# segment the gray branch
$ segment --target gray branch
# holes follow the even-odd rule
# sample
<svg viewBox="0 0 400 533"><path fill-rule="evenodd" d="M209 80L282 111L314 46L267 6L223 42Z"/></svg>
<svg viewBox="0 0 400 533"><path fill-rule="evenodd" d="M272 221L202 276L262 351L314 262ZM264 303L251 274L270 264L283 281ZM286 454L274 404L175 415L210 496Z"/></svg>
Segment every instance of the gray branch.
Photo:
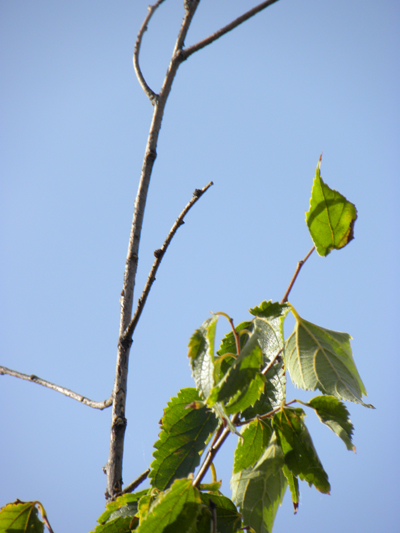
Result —
<svg viewBox="0 0 400 533"><path fill-rule="evenodd" d="M127 421L125 415L128 367L130 351L132 341L129 337L120 342L131 321L134 290L138 260L138 253L144 214L150 180L155 159L159 133L166 103L177 71L183 59L181 55L184 40L195 12L198 6L199 0L193 0L186 10L167 72L159 96L154 101L154 111L147 142L139 185L135 203L124 276L123 289L121 295L121 310L119 334L120 338L118 346L115 379L113 393L113 402L109 458L106 466L107 478L107 485L106 498L111 499L122 492L122 466L124 446L124 439ZM160 5L159 1L154 6L153 12Z"/></svg>
<svg viewBox="0 0 400 533"><path fill-rule="evenodd" d="M26 374L7 368L3 366L0 366L0 375L8 375L32 382L43 386L56 391L62 394L88 406L93 408L102 410L108 407L112 404L112 397L100 402L93 401L66 388L42 379L33 374L31 375Z"/></svg>
<svg viewBox="0 0 400 533"><path fill-rule="evenodd" d="M145 80L139 65L139 57L141 44L143 37L145 31L147 31L149 21L154 13L157 9L165 0L158 0L158 2L152 6L148 6L148 14L145 19L138 33L135 45L133 59L133 64L136 75L141 86L145 93L151 101L153 105L156 103L158 96L148 85Z"/></svg>
<svg viewBox="0 0 400 533"><path fill-rule="evenodd" d="M179 227L184 224L184 218L188 212L205 192L213 185L213 182L209 182L203 189L196 189L193 194L192 198L185 207L180 214L171 229L161 248L154 251L155 259L153 264L143 291L138 303L135 313L128 327L120 339L121 344L131 339L141 315L152 286L155 280L155 276L167 249Z"/></svg>
<svg viewBox="0 0 400 533"><path fill-rule="evenodd" d="M185 49L182 53L185 60L191 55L201 49L215 41L227 33L231 31L237 27L241 24L257 14L261 11L273 4L279 0L267 0L262 2L239 17L210 36L199 42Z"/></svg>

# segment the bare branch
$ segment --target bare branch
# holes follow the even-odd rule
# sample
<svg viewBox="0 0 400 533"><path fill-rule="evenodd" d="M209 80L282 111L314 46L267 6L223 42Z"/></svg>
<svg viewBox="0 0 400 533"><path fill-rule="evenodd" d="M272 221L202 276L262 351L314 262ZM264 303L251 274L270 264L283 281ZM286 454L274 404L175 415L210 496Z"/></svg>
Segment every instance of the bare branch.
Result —
<svg viewBox="0 0 400 533"><path fill-rule="evenodd" d="M153 264L143 291L138 303L135 313L129 325L120 340L121 343L125 343L127 339L132 337L145 305L153 283L156 279L155 276L167 249L179 227L184 224L184 218L188 212L199 199L213 184L213 182L209 182L203 189L196 189L193 194L192 198L182 211L176 220L162 246L162 247L154 252L156 258Z"/></svg>
<svg viewBox="0 0 400 533"><path fill-rule="evenodd" d="M312 248L305 257L304 259L298 262L295 272L286 292L283 298L280 303L283 304L287 301L292 288L296 280L301 269L304 264L308 259L315 249L314 245Z"/></svg>
<svg viewBox="0 0 400 533"><path fill-rule="evenodd" d="M158 96L148 85L145 80L139 65L139 57L141 44L143 37L145 31L147 31L148 26L147 26L152 16L157 9L165 0L158 0L154 5L148 7L148 13L138 33L135 45L133 59L133 64L136 75L141 86L145 93L148 97L153 105L157 100Z"/></svg>
<svg viewBox="0 0 400 533"><path fill-rule="evenodd" d="M7 368L3 366L0 366L0 375L8 375L32 382L43 386L56 391L62 394L88 406L93 408L102 410L112 405L112 397L100 402L93 401L66 388L52 383L47 381L40 378L35 375L29 375Z"/></svg>
<svg viewBox="0 0 400 533"><path fill-rule="evenodd" d="M198 487L202 481L207 471L214 459L214 458L225 441L230 433L230 429L227 427L225 427L216 442L211 445L203 462L198 472L196 477L193 482L193 487ZM236 423L239 419L239 415L235 415L232 420L232 423Z"/></svg>
<svg viewBox="0 0 400 533"><path fill-rule="evenodd" d="M122 494L130 493L134 491L148 476L150 472L150 468L144 472L137 477L134 481L127 486L126 486L122 492Z"/></svg>
<svg viewBox="0 0 400 533"><path fill-rule="evenodd" d="M248 11L242 15L210 36L199 42L183 50L182 54L186 60L190 55L196 52L215 41L238 26L269 6L277 2L279 0L266 0Z"/></svg>
<svg viewBox="0 0 400 533"><path fill-rule="evenodd" d="M184 59L181 53L184 40L198 5L199 0L192 0L189 5L185 5L185 12L172 57L159 95L154 104L153 116L148 137L139 185L138 191L136 196L124 276L123 289L121 295L121 310L119 334L121 338L129 325L132 317L133 299L138 260L138 254L144 214L150 180L154 163L157 153L158 138L165 107L177 70ZM126 424L125 411L127 388L127 381L129 357L132 341L129 337L123 342L119 342L118 347L115 378L113 393L113 405L109 457L106 467L107 477L107 485L106 498L109 499L120 493L122 489L122 465Z"/></svg>

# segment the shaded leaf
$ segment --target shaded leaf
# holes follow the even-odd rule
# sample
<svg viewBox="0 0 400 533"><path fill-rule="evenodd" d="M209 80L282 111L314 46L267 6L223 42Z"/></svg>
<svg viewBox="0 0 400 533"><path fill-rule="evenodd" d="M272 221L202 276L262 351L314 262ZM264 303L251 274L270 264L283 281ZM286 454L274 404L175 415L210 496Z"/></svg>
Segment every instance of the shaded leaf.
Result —
<svg viewBox="0 0 400 533"><path fill-rule="evenodd" d="M17 499L16 501L7 505L0 509L0 532L9 533L43 533L44 529L44 524L39 520L37 504L43 509L40 503L36 501L32 502L23 502Z"/></svg>
<svg viewBox="0 0 400 533"><path fill-rule="evenodd" d="M326 472L325 472L316 452L310 435L303 421L305 412L301 409L287 408L283 408L274 415L272 424L275 430L284 455L284 461L293 474L303 480L307 481L309 485L313 485L322 493L330 493L330 486Z"/></svg>
<svg viewBox="0 0 400 533"><path fill-rule="evenodd" d="M285 464L283 467L283 472L287 480L289 488L291 493L294 510L294 514L296 514L298 510L299 504L299 485L298 478Z"/></svg>
<svg viewBox="0 0 400 533"><path fill-rule="evenodd" d="M96 526L94 533L129 533L136 528L138 523L138 519L132 516L127 516L123 517L121 516L116 518L108 520L106 523Z"/></svg>
<svg viewBox="0 0 400 533"><path fill-rule="evenodd" d="M326 329L306 321L299 316L293 308L291 309L297 321L293 332L286 342L285 353L285 361L294 385L306 390L314 390L318 388L322 393L334 396L339 399L347 400L362 404L367 407L373 407L362 402L362 394L366 395L366 391L355 365L350 344L350 335Z"/></svg>
<svg viewBox="0 0 400 533"><path fill-rule="evenodd" d="M212 406L218 402L224 402L225 412L231 414L239 412L254 404L264 390L264 377L261 375L260 370L263 360L261 348L258 343L258 331L256 327L245 344L240 354L234 361L222 380L213 388L207 401L208 405Z"/></svg>
<svg viewBox="0 0 400 533"><path fill-rule="evenodd" d="M239 508L243 516L243 524L252 528L258 533L271 533L277 510L283 499L287 484L282 468L284 465L284 457L274 432L273 433L269 445L259 460L254 467L246 469L234 474L231 480L232 494L232 498Z"/></svg>
<svg viewBox="0 0 400 533"><path fill-rule="evenodd" d="M339 249L344 247L354 238L353 234L354 224L357 217L357 211L354 204L350 203L345 197L338 192L328 187L322 179L320 174L321 156L317 166L312 189L312 194L310 202L310 208L306 215L306 222L317 251L320 256L327 256L334 249Z"/></svg>
<svg viewBox="0 0 400 533"><path fill-rule="evenodd" d="M201 453L205 447L210 435L215 431L218 423L217 419L212 411L206 408L198 409L187 408L188 404L200 400L197 390L193 388L187 388L180 391L177 396L169 402L162 419L162 430L159 436L159 440L153 445L156 449L153 455L155 459L151 465L151 471L149 475L153 487L163 490L169 487L175 479L186 477L199 465Z"/></svg>
<svg viewBox="0 0 400 533"><path fill-rule="evenodd" d="M169 489L161 493L151 506L149 512L137 529L137 533L195 533L197 516L201 511L203 506L199 491L193 486L191 479L180 479L175 481Z"/></svg>
<svg viewBox="0 0 400 533"><path fill-rule="evenodd" d="M248 424L242 432L242 439L238 439L238 444L235 451L234 460L233 473L252 467L260 458L267 447L271 437L272 432L272 428L269 421L263 421L257 418Z"/></svg>
<svg viewBox="0 0 400 533"><path fill-rule="evenodd" d="M199 329L197 329L191 338L188 345L189 349L188 355L190 358L190 362L197 389L202 397L205 399L209 396L211 390L214 385L214 379L213 375L214 367L214 348L216 324L218 320L218 315L213 315L211 318L206 320Z"/></svg>
<svg viewBox="0 0 400 533"><path fill-rule="evenodd" d="M95 528L94 533L98 533L107 532L109 529L102 527L108 523L110 527L110 522L119 518L123 518L130 517L130 520L125 521L127 527L129 527L131 520L138 512L138 503L141 498L148 493L150 489L146 489L139 492L126 494L119 496L116 500L111 502L106 505L106 510L97 520L100 525ZM118 527L122 527L123 521L118 521Z"/></svg>
<svg viewBox="0 0 400 533"><path fill-rule="evenodd" d="M218 533L236 533L241 525L241 516L238 512L234 503L228 498L222 495L212 494L201 492L200 494L202 501L206 507L202 510L202 515L199 520L198 527L196 533L210 533L211 529L211 514L214 512L216 516L217 528Z"/></svg>
<svg viewBox="0 0 400 533"><path fill-rule="evenodd" d="M328 426L331 430L343 440L348 450L355 451L355 447L352 443L352 435L354 427L350 420L348 410L344 404L333 396L317 396L310 401L307 405L313 408L322 422Z"/></svg>

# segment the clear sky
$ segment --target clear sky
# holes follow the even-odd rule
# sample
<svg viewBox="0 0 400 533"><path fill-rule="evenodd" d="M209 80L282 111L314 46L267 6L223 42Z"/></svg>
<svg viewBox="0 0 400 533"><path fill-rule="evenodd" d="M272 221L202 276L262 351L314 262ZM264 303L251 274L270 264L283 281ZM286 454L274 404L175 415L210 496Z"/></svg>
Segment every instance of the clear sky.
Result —
<svg viewBox="0 0 400 533"><path fill-rule="evenodd" d="M342 441L310 415L306 418L317 450L333 487L328 497L302 483L299 514L294 517L289 493L277 515L274 532L394 532L400 529L398 508L399 448L398 385L400 369L397 337L399 318L399 151L400 5L397 0L352 0L282 0L181 65L167 104L145 217L135 300L139 297L154 256L192 192L213 180L215 184L189 214L164 259L135 336L131 354L127 409L124 480L127 485L149 466L164 406L180 388L194 386L186 355L189 336L214 311L226 311L238 323L249 318L247 310L265 300L281 300L297 263L312 246L304 220L318 157L323 150L322 175L326 182L356 204L358 211L354 242L325 259L312 255L296 283L289 300L306 320L352 335L354 357L375 412L349 403L357 455L347 451ZM62 385L95 400L105 400L112 390L119 321L119 301L132 213L152 110L135 77L131 62L136 34L147 11L148 0L110 2L82 0L69 2L4 0L0 3L1 201L1 315L0 364ZM104 509L105 476L101 468L107 462L111 411L95 411L55 392L8 376L0 376L0 506L17 499L42 501L56 533L89 532ZM141 63L147 82L158 92L183 14L182 0L168 0L161 6L143 40ZM186 42L190 46L257 3L253 1L202 0ZM232 435L215 464L228 497L232 454L236 440ZM314 394L289 388L288 397L311 398Z"/></svg>

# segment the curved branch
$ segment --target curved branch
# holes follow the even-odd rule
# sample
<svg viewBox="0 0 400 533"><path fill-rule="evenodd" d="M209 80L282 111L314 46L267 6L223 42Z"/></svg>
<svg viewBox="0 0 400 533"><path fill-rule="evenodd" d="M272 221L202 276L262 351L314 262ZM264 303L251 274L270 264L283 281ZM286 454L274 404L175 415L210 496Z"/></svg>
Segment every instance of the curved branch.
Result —
<svg viewBox="0 0 400 533"><path fill-rule="evenodd" d="M199 42L183 50L182 54L185 60L191 55L201 49L215 41L238 26L269 6L277 2L279 0L267 0L262 2L239 17L213 34Z"/></svg>
<svg viewBox="0 0 400 533"><path fill-rule="evenodd" d="M102 410L112 405L112 396L106 400L99 402L93 401L66 388L52 383L48 381L44 380L40 378L35 375L29 375L7 368L3 366L0 366L0 375L8 375L32 382L43 386L56 391L62 394L88 406L93 408Z"/></svg>
<svg viewBox="0 0 400 533"><path fill-rule="evenodd" d="M165 0L158 0L154 5L148 7L148 13L138 33L135 45L133 59L133 64L136 75L141 86L145 93L148 97L153 105L156 103L158 96L148 85L145 80L139 65L139 57L141 44L145 31L147 31L148 24L152 16L157 9Z"/></svg>
<svg viewBox="0 0 400 533"><path fill-rule="evenodd" d="M120 339L120 343L126 343L128 339L131 339L145 305L146 301L151 289L152 285L155 280L155 276L167 249L179 227L184 224L184 218L188 212L199 199L213 184L212 180L202 189L196 189L193 194L192 198L182 211L176 220L162 246L160 249L155 250L154 254L156 259L153 264L143 291L138 303L135 313L129 325Z"/></svg>

